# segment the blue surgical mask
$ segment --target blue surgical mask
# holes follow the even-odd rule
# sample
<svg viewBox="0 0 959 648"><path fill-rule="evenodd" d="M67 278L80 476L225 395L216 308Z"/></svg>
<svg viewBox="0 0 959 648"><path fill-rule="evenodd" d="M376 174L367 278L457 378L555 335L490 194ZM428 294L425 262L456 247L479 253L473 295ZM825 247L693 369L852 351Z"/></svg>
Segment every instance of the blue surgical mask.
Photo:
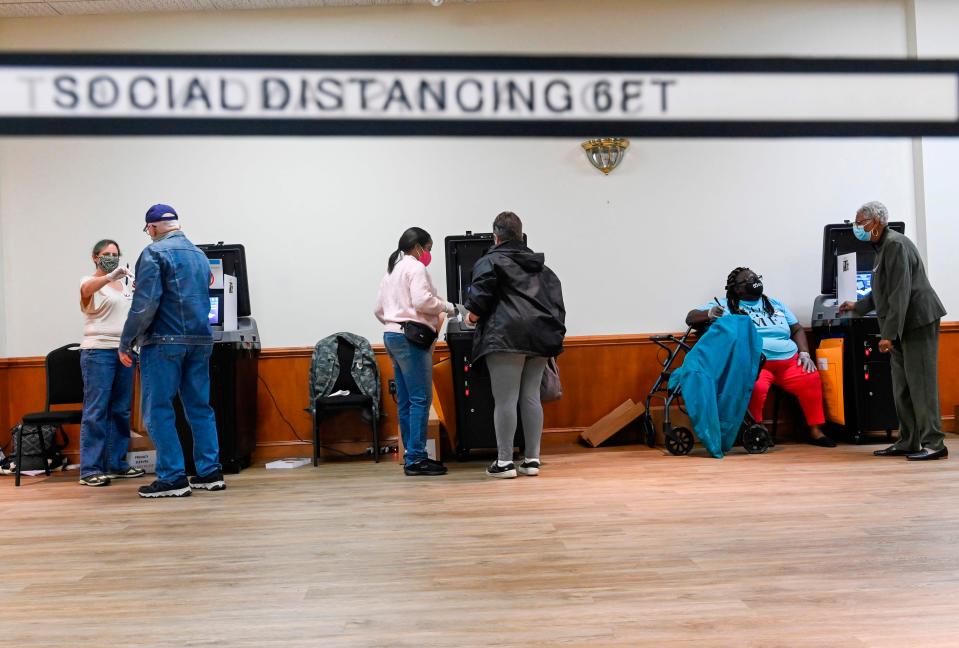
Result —
<svg viewBox="0 0 959 648"><path fill-rule="evenodd" d="M856 238L861 241L867 242L871 240L871 232L866 231L863 226L857 224L853 224L852 230Z"/></svg>

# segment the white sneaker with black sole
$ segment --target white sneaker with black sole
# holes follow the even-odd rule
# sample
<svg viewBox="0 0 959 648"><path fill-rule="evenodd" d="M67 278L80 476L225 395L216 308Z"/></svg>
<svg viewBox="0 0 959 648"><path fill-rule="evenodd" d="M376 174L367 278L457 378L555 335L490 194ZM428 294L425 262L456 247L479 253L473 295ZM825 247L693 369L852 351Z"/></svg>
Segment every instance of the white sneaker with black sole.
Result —
<svg viewBox="0 0 959 648"><path fill-rule="evenodd" d="M510 478L514 478L518 475L514 464L511 462L504 466L499 465L498 461L494 461L486 470L487 475L492 477L505 479Z"/></svg>
<svg viewBox="0 0 959 648"><path fill-rule="evenodd" d="M539 460L531 459L526 459L517 466L517 473L528 476L536 476L539 474L540 464Z"/></svg>

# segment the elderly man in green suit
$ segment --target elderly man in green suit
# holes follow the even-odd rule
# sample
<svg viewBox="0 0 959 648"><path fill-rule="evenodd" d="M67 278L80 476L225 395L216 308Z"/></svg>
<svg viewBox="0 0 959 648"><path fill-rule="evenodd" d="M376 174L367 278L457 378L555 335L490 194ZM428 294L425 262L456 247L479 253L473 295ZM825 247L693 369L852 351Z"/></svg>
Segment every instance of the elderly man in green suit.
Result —
<svg viewBox="0 0 959 648"><path fill-rule="evenodd" d="M908 460L930 460L948 457L941 426L937 373L938 340L940 320L946 311L929 282L917 248L908 238L887 228L888 210L880 202L869 202L858 209L853 230L858 239L871 242L877 251L872 283L872 292L857 302L845 302L840 307L841 312L852 311L862 316L875 309L879 319L881 340L878 349L883 353L891 353L892 378L895 403L900 422L900 438L891 447L873 453L878 456L906 456Z"/></svg>

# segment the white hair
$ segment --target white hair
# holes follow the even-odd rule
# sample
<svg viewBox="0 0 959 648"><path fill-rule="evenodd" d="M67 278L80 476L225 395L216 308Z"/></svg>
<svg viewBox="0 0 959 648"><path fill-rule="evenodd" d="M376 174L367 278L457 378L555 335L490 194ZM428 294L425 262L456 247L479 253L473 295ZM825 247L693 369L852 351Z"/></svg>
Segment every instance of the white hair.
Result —
<svg viewBox="0 0 959 648"><path fill-rule="evenodd" d="M857 215L863 215L865 218L877 221L884 226L888 224L888 210L881 202L875 201L864 203L857 211Z"/></svg>
<svg viewBox="0 0 959 648"><path fill-rule="evenodd" d="M163 234L173 230L181 229L179 225L178 220L169 220L167 221L159 221L151 224L156 226L158 234Z"/></svg>

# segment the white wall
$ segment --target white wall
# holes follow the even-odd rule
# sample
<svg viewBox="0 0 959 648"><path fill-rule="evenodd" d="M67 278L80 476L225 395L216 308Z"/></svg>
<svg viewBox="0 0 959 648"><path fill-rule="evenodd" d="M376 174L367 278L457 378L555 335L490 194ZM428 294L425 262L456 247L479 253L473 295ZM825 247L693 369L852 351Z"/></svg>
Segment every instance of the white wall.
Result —
<svg viewBox="0 0 959 648"><path fill-rule="evenodd" d="M924 179L928 266L932 284L949 312L948 319L955 319L959 314L959 256L959 185L956 178L959 167L959 138L924 138L922 144ZM953 0L916 0L917 48L919 56L925 58L959 58L959 4Z"/></svg>
<svg viewBox="0 0 959 648"><path fill-rule="evenodd" d="M139 231L146 206L168 201L180 211L185 231L195 242L243 242L248 250L253 306L266 346L307 345L336 330L352 330L376 340L380 335L369 310L388 254L403 229L415 223L431 231L439 249L444 235L487 230L498 210L513 209L524 219L532 247L543 251L564 282L571 335L675 330L689 307L719 293L729 268L747 263L766 276L768 288L805 318L818 288L822 225L850 217L865 200L880 199L913 228L912 154L908 140L635 140L622 166L607 178L588 165L575 139L313 138L83 138L28 139L0 138L0 221L7 314L6 356L35 355L80 334L75 282L89 266L89 246L102 235L117 238L131 259L147 241ZM428 7L15 20L0 21L0 47L22 49L186 50L289 51L557 52L663 54L904 56L906 49L904 8L899 1L577 2L561 0ZM445 285L442 253L430 269L441 292Z"/></svg>

